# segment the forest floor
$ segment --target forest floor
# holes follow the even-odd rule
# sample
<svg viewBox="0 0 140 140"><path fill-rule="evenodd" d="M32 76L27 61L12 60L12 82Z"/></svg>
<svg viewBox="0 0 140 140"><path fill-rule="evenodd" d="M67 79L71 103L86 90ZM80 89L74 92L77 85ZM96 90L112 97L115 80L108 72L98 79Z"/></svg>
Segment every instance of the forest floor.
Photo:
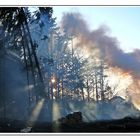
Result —
<svg viewBox="0 0 140 140"><path fill-rule="evenodd" d="M129 118L126 118L118 120L103 121L99 121L88 123L84 122L72 124L48 123L44 122L37 122L31 127L25 127L25 122L15 120L15 121L0 122L0 133L23 133L24 131L24 129L29 130L26 132L33 133L52 133L56 132L61 133L95 133L93 132L98 133L133 133L140 132L140 118L135 119Z"/></svg>

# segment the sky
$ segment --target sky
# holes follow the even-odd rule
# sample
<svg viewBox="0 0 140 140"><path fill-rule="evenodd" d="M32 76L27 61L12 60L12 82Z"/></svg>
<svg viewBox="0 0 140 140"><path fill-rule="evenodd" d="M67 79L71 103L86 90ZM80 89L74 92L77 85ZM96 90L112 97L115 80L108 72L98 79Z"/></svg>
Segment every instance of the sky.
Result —
<svg viewBox="0 0 140 140"><path fill-rule="evenodd" d="M140 7L136 7L128 6L130 7L122 6L119 7L115 6L53 6L54 17L58 17L57 18L58 25L64 12L80 12L83 16L83 17L87 22L89 26L90 29L93 30L97 28L101 25L106 25L109 27L110 31L110 35L117 38L120 44L120 48L126 52L130 52L137 48L140 48L140 38L139 40L140 34Z"/></svg>

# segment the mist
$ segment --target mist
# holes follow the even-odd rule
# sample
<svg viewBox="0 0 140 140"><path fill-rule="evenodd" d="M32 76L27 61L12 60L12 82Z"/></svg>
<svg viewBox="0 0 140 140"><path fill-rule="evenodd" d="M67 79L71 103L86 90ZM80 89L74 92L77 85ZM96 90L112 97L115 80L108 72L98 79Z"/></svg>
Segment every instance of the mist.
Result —
<svg viewBox="0 0 140 140"><path fill-rule="evenodd" d="M0 103L0 119L5 119L5 118L13 120L26 120L28 115L28 92L26 88L27 87L27 83L26 72L24 71L24 67L20 60L15 56L13 52L8 51L4 51L4 53L2 54L0 54L0 72L0 98L1 96ZM3 52L2 50L1 52Z"/></svg>

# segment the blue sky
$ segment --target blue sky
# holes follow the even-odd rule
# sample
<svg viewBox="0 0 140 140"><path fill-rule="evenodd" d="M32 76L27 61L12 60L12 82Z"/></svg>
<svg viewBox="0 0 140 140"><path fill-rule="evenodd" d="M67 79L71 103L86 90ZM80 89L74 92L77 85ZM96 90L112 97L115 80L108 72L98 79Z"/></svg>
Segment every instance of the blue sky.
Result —
<svg viewBox="0 0 140 140"><path fill-rule="evenodd" d="M57 22L59 23L63 13L66 12L80 12L83 16L86 21L87 19L87 22L91 30L98 28L100 25L104 24L108 26L110 28L111 32L110 34L118 39L120 43L120 48L127 52L133 51L133 49L138 48L140 48L140 7L133 7L129 6L129 7L122 6L118 7L104 6L105 7L99 6L101 7L93 6L54 6L53 8L54 12L54 16L57 17Z"/></svg>

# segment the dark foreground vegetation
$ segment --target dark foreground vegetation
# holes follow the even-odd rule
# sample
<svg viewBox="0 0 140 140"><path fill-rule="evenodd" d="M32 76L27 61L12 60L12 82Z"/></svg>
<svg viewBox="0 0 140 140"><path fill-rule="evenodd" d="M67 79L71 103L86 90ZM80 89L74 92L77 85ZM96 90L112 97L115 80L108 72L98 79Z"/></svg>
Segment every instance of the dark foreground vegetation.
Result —
<svg viewBox="0 0 140 140"><path fill-rule="evenodd" d="M67 132L78 133L92 133L97 132L95 133L107 132L111 133L112 132L116 133L118 132L127 133L140 132L140 118L134 119L128 117L123 119L118 120L102 121L91 122L89 123L81 121L73 121L71 120L66 122L62 122L60 121L52 123L40 122L36 122L32 127L26 126L27 123L22 121L12 120L14 121L9 120L3 121L0 122L0 132L3 133L13 133L11 132L20 133L53 133L58 132L63 133Z"/></svg>

